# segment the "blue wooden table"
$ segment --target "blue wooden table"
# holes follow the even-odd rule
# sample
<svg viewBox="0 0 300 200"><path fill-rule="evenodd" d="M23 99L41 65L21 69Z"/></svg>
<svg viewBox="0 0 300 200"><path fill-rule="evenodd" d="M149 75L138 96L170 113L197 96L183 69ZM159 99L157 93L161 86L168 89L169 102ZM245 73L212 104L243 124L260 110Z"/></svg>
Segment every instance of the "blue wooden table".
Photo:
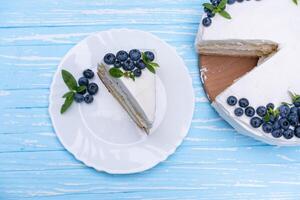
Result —
<svg viewBox="0 0 300 200"><path fill-rule="evenodd" d="M231 199L300 199L300 148L296 147L287 148L270 146L240 135L218 116L207 101L199 77L196 55L193 44L202 13L201 4L205 1L199 0L94 0L89 1L77 0L12 0L8 1L0 0L0 72L1 76L0 87L0 200L13 199L81 199L114 199ZM192 78L196 97L196 104L194 116L189 133L182 145L170 158L153 169L135 175L110 175L98 172L83 165L68 153L59 142L53 130L48 113L48 103L49 87L54 73L61 58L72 46L91 33L112 28L130 28L148 31L158 36L176 48L188 67Z"/></svg>

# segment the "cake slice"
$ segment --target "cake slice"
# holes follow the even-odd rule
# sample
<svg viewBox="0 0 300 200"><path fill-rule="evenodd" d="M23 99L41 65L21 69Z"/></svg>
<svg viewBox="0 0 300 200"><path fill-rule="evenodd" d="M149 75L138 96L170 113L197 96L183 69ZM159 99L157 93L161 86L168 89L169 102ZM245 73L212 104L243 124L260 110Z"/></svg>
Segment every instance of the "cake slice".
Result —
<svg viewBox="0 0 300 200"><path fill-rule="evenodd" d="M154 73L147 69L147 65L153 65L154 55L150 53L150 58L149 60L145 54L143 60L137 53L137 57L131 56L131 50L127 57L125 51L119 51L114 58L114 54L106 54L106 56L103 63L98 65L98 75L101 80L108 90L122 106L137 125L141 128L148 134L155 120L156 106L156 76ZM111 72L115 70L120 73L116 75ZM119 52L124 52L121 57Z"/></svg>

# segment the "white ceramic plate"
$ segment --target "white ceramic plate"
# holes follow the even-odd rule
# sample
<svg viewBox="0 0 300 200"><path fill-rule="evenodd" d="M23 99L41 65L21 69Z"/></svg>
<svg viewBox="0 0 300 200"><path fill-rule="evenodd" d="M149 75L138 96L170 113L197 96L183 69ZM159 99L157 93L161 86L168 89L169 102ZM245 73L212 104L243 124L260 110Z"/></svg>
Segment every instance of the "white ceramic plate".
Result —
<svg viewBox="0 0 300 200"><path fill-rule="evenodd" d="M64 147L78 159L87 165L101 171L117 174L135 173L149 169L165 159L174 152L188 132L192 118L194 107L194 95L191 78L183 61L172 47L157 37L149 33L136 30L121 29L100 32L92 35L80 42L68 52L59 65L51 86L49 111L52 121L53 126L57 135ZM69 71L78 79L81 75L83 70L87 68L91 68L96 72L97 63L101 62L104 55L109 52L116 52L121 49L129 50L134 48L141 49L153 49L156 53L156 61L161 66L157 71L158 80L157 99L157 114L154 127L149 136L145 135L136 125L111 94L110 94L97 76L92 80L99 85L99 91L94 98L94 102L89 105L84 103L80 104L73 103L67 112L62 115L60 113L60 108L64 100L61 96L68 90L61 77L61 69L65 69Z"/></svg>

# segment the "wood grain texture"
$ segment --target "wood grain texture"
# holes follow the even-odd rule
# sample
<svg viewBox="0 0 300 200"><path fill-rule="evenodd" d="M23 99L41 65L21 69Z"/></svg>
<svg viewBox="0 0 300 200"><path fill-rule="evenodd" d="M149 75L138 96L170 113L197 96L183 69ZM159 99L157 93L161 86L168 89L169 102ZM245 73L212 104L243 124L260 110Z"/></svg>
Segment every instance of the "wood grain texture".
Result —
<svg viewBox="0 0 300 200"><path fill-rule="evenodd" d="M88 1L48 0L35 1L31 0L18 0L14 1L1 1L0 6L0 119L0 199L28 200L93 199L147 199L156 200L169 199L173 200L186 199L234 200L239 199L300 199L300 147L273 147L240 135L217 115L208 102L199 77L198 62L194 47L194 39L203 13L201 7L203 0L149 0L145 1L135 0L128 1L122 0L92 0ZM112 28L131 28L149 31L171 44L183 58L188 68L193 81L196 99L195 113L188 136L175 154L155 168L139 174L119 176L96 172L77 161L61 146L53 130L48 113L48 103L49 87L54 73L61 58L70 48L89 34Z"/></svg>

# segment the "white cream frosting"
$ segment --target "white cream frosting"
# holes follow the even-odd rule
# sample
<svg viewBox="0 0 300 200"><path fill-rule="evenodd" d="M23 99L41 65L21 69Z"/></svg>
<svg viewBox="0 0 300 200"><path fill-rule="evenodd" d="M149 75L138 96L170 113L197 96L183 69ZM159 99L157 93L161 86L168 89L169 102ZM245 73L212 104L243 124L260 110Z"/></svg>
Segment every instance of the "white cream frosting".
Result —
<svg viewBox="0 0 300 200"><path fill-rule="evenodd" d="M218 96L213 103L214 108L219 112L219 114L241 133L271 144L280 145L300 145L300 139L295 137L289 140L283 137L275 139L269 134L263 133L261 128L255 129L250 126L250 118L245 116L237 117L234 114L234 107L229 106L226 101L229 96L234 95L238 98L245 97L249 99L251 107L257 107L271 102L278 106L283 102L290 102L289 90L300 94L300 66L299 62L300 50L300 8L294 4L291 0L264 0L262 1L245 1L242 3L236 3L232 5L227 5L226 11L228 11L232 17L230 21L217 15L213 19L212 25L206 28L201 26L196 41L196 45L206 42L235 40L237 41L252 40L271 41L279 44L279 51L277 52L258 66L238 80Z"/></svg>
<svg viewBox="0 0 300 200"><path fill-rule="evenodd" d="M125 77L118 78L114 78L114 80L118 86L122 88L122 91L124 91L132 104L131 106L135 108L136 111L138 111L140 116L143 117L144 122L146 125L145 129L150 129L154 123L156 111L156 75L151 72L147 69L143 69L140 77L135 78L135 81L129 78ZM104 64L108 71L114 65L108 65Z"/></svg>

